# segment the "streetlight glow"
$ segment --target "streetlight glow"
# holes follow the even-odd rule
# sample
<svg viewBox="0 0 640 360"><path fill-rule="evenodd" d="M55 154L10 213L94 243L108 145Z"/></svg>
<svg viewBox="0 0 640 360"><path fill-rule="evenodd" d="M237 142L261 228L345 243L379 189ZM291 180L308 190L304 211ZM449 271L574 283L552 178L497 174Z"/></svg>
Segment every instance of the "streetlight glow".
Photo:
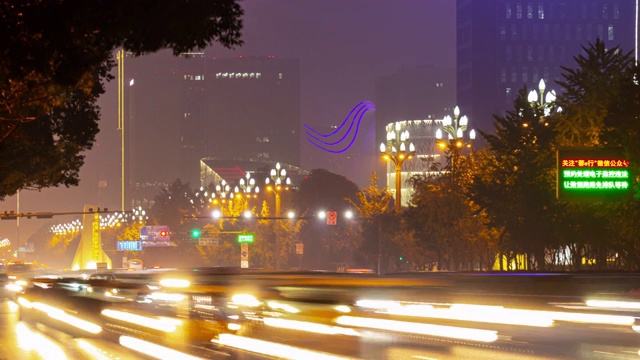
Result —
<svg viewBox="0 0 640 360"><path fill-rule="evenodd" d="M265 184L268 191L272 191L275 196L275 217L278 218L281 216L281 192L284 190L288 190L291 183L290 177L287 177L287 173L285 169L281 167L280 163L277 162L275 168L270 170L270 176L265 179ZM274 245L275 269L279 269L279 239L276 233ZM286 186L282 186L283 182ZM273 187L271 184L273 181Z"/></svg>
<svg viewBox="0 0 640 360"><path fill-rule="evenodd" d="M450 159L450 170L451 174L455 174L456 168L460 154L460 149L466 148L470 148L476 136L476 133L474 129L470 129L468 136L468 140L465 140L465 133L468 129L469 118L466 115L460 116L460 109L457 105L453 110L454 116L446 115L442 121L442 129L438 128L435 134L437 146L441 149L449 151ZM447 139L444 139L445 132L447 135Z"/></svg>
<svg viewBox="0 0 640 360"><path fill-rule="evenodd" d="M396 185L395 194L395 209L398 214L401 210L402 205L401 200L402 170L402 166L405 161L412 158L415 154L415 148L414 144L409 142L409 134L408 130L402 131L402 127L400 123L396 122L393 127L393 130L388 130L386 138L387 140L387 144L381 143L380 148L381 155L384 160L393 162L395 169L395 181ZM386 151L390 148L390 152Z"/></svg>

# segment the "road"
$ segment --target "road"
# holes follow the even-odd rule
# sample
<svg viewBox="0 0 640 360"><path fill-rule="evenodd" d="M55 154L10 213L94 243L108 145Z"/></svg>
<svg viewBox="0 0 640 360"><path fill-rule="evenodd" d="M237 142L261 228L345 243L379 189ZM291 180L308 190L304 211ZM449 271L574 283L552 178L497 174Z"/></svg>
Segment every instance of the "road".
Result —
<svg viewBox="0 0 640 360"><path fill-rule="evenodd" d="M383 291L354 290L348 297L333 285L319 285L310 280L314 285L297 284L283 292L297 297L272 299L249 296L243 299L257 301L258 305L247 304L229 295L240 289L229 283L176 292L184 300L167 307L172 300L143 300L138 296L125 300L114 300L132 289L122 284L108 282L102 290L84 293L70 292L61 288L34 290L18 297L23 301L0 301L0 359L223 359L246 360L279 358L294 359L364 359L369 360L406 359L415 360L476 359L498 360L517 359L531 360L552 359L635 359L639 358L640 338L638 323L640 304L634 297L616 298L620 303L606 303L608 294L600 294L599 304L588 303L582 295L568 296L497 292L506 288L479 286L480 292L466 285L446 288L393 287ZM71 326L65 319L74 317L89 322ZM97 326L99 330L91 334L91 326ZM109 292L118 285L121 292ZM337 295L334 302L329 301L332 294ZM124 314L135 319L118 318ZM355 297L359 301L344 300Z"/></svg>

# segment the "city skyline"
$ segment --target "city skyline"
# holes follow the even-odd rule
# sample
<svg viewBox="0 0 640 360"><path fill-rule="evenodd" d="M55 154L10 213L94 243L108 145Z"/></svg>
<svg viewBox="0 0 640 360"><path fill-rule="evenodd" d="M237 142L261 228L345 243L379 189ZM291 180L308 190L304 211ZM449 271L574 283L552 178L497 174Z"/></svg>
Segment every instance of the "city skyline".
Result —
<svg viewBox="0 0 640 360"><path fill-rule="evenodd" d="M265 0L243 2L245 12L243 37L245 45L235 50L227 50L218 45L204 50L219 58L231 58L235 56L270 56L299 59L301 66L301 123L316 125L339 124L353 106L361 101L375 99L375 79L393 73L403 66L427 65L446 66L455 63L455 3L445 0L427 2L416 0L370 2L362 0L345 2L305 1L288 0L276 2ZM106 85L107 92L100 98L101 114L100 131L93 149L86 153L86 161L81 171L81 181L79 187L44 189L40 192L24 191L20 194L20 211L76 211L88 202L115 210L120 208L120 136L117 130L117 89L115 80ZM363 187L370 177L370 165L380 159L370 158L363 161L357 156L375 145L375 139L362 136L340 162L330 155L317 153L311 145L303 143L301 148L302 166L309 169L325 168L348 178ZM0 222L0 237L14 239L19 231L20 242L24 243L38 228L45 227L51 220L22 220L17 232L15 221ZM17 195L3 200L0 210L5 211L17 210ZM73 220L60 217L53 220L61 223ZM163 54L148 55L152 59ZM371 126L373 130L373 119L368 119Z"/></svg>

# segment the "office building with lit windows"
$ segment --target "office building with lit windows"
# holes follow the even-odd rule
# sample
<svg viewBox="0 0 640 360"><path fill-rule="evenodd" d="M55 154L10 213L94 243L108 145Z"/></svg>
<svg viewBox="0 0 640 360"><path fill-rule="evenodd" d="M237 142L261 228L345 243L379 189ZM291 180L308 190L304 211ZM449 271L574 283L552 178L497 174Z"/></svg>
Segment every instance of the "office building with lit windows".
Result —
<svg viewBox="0 0 640 360"><path fill-rule="evenodd" d="M126 116L125 120L127 176L131 192L141 194L146 187L154 188L152 193L157 193L158 188L179 178L193 187L200 186L201 158L211 158L256 163L263 160L267 163L278 162L295 166L300 165L300 69L298 60L280 59L273 56L218 59L201 53L192 53L177 57L166 54L126 59L125 72L129 83L125 90Z"/></svg>
<svg viewBox="0 0 640 360"><path fill-rule="evenodd" d="M609 49L618 46L625 52L634 52L637 60L638 28L638 0L457 0L457 58L456 93L457 103L480 130L489 131L493 129L493 114L501 115L512 106L519 89L526 86L530 89L536 89L540 79L544 79L548 89L557 89L556 81L561 80L562 66L572 68L576 66L573 57L582 54L582 47L601 39Z"/></svg>

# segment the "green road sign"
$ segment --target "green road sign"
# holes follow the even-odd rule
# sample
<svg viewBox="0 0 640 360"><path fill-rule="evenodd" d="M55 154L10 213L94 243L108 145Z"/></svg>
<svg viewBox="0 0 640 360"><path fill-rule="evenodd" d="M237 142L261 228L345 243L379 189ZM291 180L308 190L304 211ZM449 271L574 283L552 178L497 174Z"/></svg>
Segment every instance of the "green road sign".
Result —
<svg viewBox="0 0 640 360"><path fill-rule="evenodd" d="M254 241L254 235L252 234L239 234L237 239L238 241L238 243L253 243Z"/></svg>

